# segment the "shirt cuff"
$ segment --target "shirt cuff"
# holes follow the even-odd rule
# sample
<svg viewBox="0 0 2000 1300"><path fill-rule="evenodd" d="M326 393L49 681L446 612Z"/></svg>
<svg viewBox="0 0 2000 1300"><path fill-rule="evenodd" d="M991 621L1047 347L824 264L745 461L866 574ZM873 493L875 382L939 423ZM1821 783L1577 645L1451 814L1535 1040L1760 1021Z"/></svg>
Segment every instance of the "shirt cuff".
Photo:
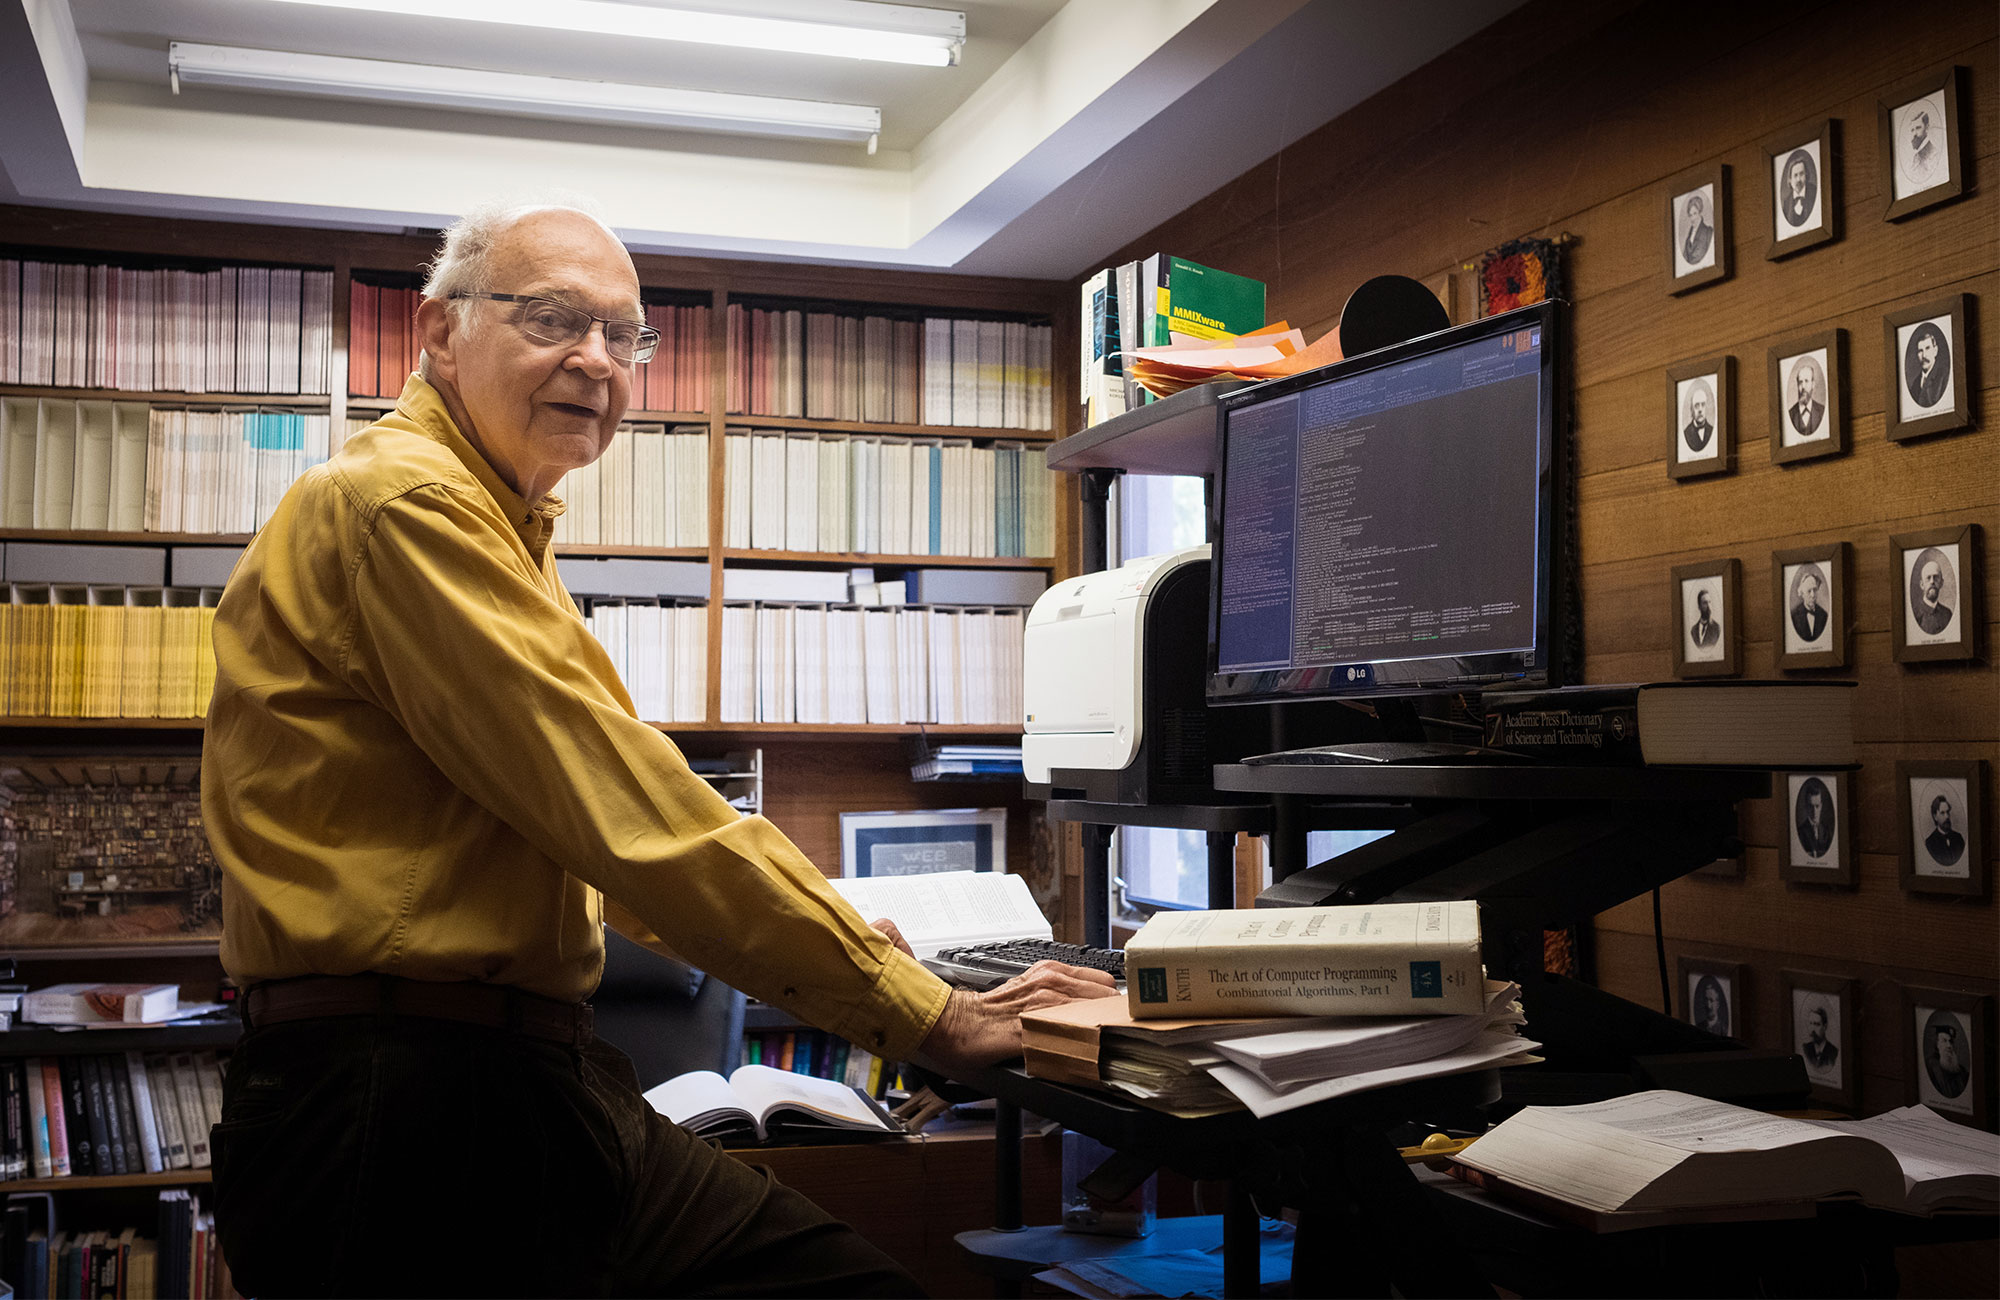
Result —
<svg viewBox="0 0 2000 1300"><path fill-rule="evenodd" d="M874 985L845 1018L829 1029L877 1056L890 1061L909 1061L942 1014L951 992L947 984L907 954L897 950L891 954Z"/></svg>

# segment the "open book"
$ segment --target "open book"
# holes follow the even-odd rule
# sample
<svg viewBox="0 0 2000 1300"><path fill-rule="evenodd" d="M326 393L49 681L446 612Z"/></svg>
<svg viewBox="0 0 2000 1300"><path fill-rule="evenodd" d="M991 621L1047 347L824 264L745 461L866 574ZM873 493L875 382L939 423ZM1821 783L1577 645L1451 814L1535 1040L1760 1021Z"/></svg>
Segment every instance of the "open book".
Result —
<svg viewBox="0 0 2000 1300"><path fill-rule="evenodd" d="M1796 1121L1671 1091L1648 1091L1585 1106L1524 1108L1460 1153L1455 1161L1475 1173L1468 1181L1556 1210L1565 1205L1588 1212L1585 1220L1600 1231L1692 1218L1736 1217L1716 1211L1743 1209L1742 1217L1761 1217L1753 1207L1803 1205L1829 1198L1855 1197L1872 1206L1922 1216L1945 1210L1993 1211L2000 1206L2000 1137L1958 1125L1923 1107L1909 1107L1860 1121Z"/></svg>
<svg viewBox="0 0 2000 1300"><path fill-rule="evenodd" d="M658 1084L643 1095L655 1110L701 1136L766 1142L780 1140L831 1140L844 1137L902 1133L904 1127L875 1101L847 1084L748 1063L734 1070L727 1080L713 1071L693 1071Z"/></svg>

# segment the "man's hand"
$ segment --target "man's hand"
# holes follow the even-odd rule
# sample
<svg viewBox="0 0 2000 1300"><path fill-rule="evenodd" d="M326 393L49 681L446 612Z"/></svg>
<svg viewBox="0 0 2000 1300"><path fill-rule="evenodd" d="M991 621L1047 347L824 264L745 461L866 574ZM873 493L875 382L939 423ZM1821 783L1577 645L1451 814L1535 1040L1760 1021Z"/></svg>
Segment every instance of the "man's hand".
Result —
<svg viewBox="0 0 2000 1300"><path fill-rule="evenodd" d="M1114 980L1105 972L1043 960L1016 978L983 993L954 990L943 1012L919 1048L920 1062L947 1074L959 1070L980 1068L1021 1054L1021 1013L1074 1000L1118 995Z"/></svg>
<svg viewBox="0 0 2000 1300"><path fill-rule="evenodd" d="M886 936L904 954L914 957L914 953L910 944L893 921L887 918L878 918L870 925Z"/></svg>

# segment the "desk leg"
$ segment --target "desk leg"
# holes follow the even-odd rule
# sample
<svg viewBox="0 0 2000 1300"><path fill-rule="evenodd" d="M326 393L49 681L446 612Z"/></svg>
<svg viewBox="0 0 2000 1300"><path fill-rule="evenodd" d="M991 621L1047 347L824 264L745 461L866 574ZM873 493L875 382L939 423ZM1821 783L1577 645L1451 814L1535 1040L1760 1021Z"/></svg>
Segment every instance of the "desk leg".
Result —
<svg viewBox="0 0 2000 1300"><path fill-rule="evenodd" d="M1115 827L1085 823L1082 827L1083 944L1104 948L1110 946L1110 843Z"/></svg>
<svg viewBox="0 0 2000 1300"><path fill-rule="evenodd" d="M1223 1296L1228 1297L1256 1297L1260 1292L1261 1282L1260 1218L1252 1197L1232 1182L1223 1218Z"/></svg>
<svg viewBox="0 0 2000 1300"><path fill-rule="evenodd" d="M1017 1232L1023 1229L1021 1147L1022 1127L1021 1111L1016 1103L1003 1099L995 1099L995 1196L994 1229L1003 1232ZM1008 1300L1017 1300L1023 1293L1023 1283L1017 1278L994 1278L994 1295Z"/></svg>
<svg viewBox="0 0 2000 1300"><path fill-rule="evenodd" d="M1235 908L1236 874L1235 851L1236 835L1232 832L1208 832L1207 837L1208 863L1208 908L1215 911Z"/></svg>

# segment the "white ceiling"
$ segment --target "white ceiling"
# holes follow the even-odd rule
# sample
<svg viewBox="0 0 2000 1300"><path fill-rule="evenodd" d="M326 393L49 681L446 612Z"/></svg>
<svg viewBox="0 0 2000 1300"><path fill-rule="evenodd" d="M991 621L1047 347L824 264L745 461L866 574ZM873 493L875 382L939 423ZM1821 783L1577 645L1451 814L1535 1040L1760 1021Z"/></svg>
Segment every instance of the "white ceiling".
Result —
<svg viewBox="0 0 2000 1300"><path fill-rule="evenodd" d="M485 197L552 190L592 194L636 250L769 257L1068 279L1193 201L1478 31L1522 0L943 0L965 12L968 37L960 65L941 69L380 15L263 0L0 0L0 202L386 230L436 227ZM641 130L215 90L168 90L165 51L176 40L875 105L884 115L880 149L706 133ZM710 5L755 10L753 0Z"/></svg>

